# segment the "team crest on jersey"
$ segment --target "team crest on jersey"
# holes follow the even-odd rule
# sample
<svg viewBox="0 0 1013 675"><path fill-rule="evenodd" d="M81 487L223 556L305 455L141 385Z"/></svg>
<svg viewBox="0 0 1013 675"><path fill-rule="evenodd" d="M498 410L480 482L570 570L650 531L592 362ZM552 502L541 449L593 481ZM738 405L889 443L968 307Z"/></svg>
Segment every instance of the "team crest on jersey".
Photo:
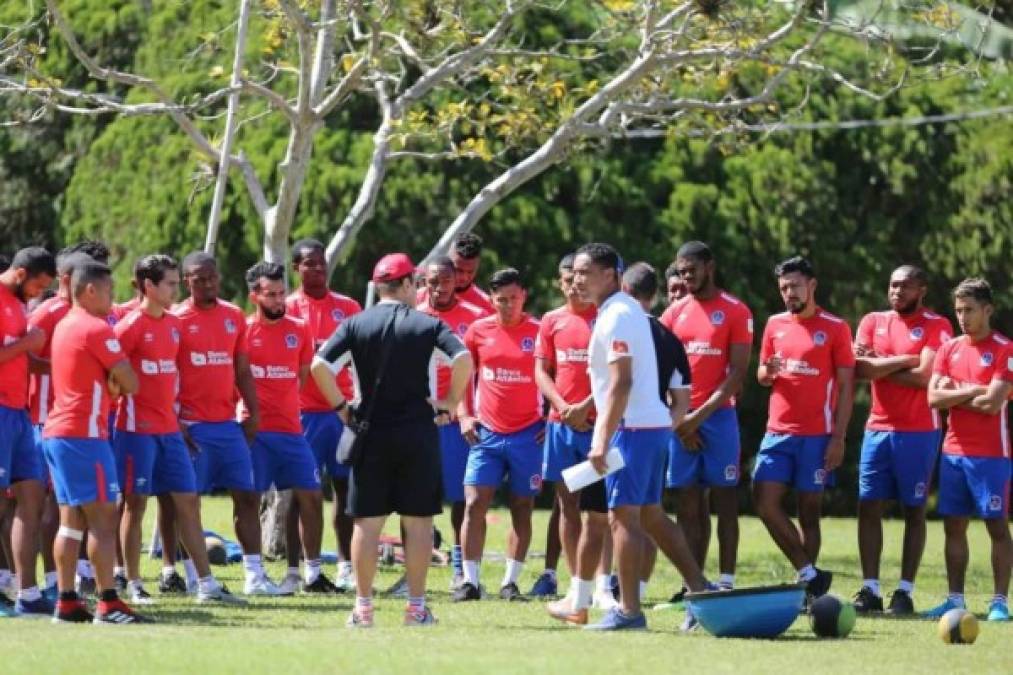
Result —
<svg viewBox="0 0 1013 675"><path fill-rule="evenodd" d="M1001 511L1002 507L1002 497L997 494L993 494L989 496L988 507L990 511Z"/></svg>
<svg viewBox="0 0 1013 675"><path fill-rule="evenodd" d="M462 336L466 333L468 328L467 324L462 323L457 326L456 333L461 336Z"/></svg>
<svg viewBox="0 0 1013 675"><path fill-rule="evenodd" d="M115 354L121 352L120 342L116 339L108 339L105 343L107 350L111 353Z"/></svg>
<svg viewBox="0 0 1013 675"><path fill-rule="evenodd" d="M710 319L713 325L719 326L723 324L725 320L725 313L720 310L712 312Z"/></svg>
<svg viewBox="0 0 1013 675"><path fill-rule="evenodd" d="M285 341L287 348L292 349L296 348L298 345L298 339L296 335L291 333L285 335Z"/></svg>
<svg viewBox="0 0 1013 675"><path fill-rule="evenodd" d="M920 499L926 496L926 492L927 487L924 482L920 482L915 485L914 492L914 497Z"/></svg>
<svg viewBox="0 0 1013 675"><path fill-rule="evenodd" d="M818 346L822 346L826 343L827 339L827 334L822 331L816 331L813 336L813 340L814 344Z"/></svg>
<svg viewBox="0 0 1013 675"><path fill-rule="evenodd" d="M924 335L924 329L921 327L914 327L910 332L910 340L917 341L923 339Z"/></svg>
<svg viewBox="0 0 1013 675"><path fill-rule="evenodd" d="M814 484L819 485L823 485L826 479L827 473L825 469L817 469L814 473L813 480Z"/></svg>
<svg viewBox="0 0 1013 675"><path fill-rule="evenodd" d="M236 332L237 328L235 322L230 319L225 319L224 324L225 329L227 333L231 334Z"/></svg>
<svg viewBox="0 0 1013 675"><path fill-rule="evenodd" d="M341 310L336 308L331 310L331 316L333 321L338 322L342 321L345 317L345 313Z"/></svg>
<svg viewBox="0 0 1013 675"><path fill-rule="evenodd" d="M524 337L521 342L521 347L522 351L528 352L533 351L534 347L534 340L529 337Z"/></svg>
<svg viewBox="0 0 1013 675"><path fill-rule="evenodd" d="M116 325L117 320L115 315L109 314L106 318L107 324L112 327Z"/></svg>
<svg viewBox="0 0 1013 675"><path fill-rule="evenodd" d="M988 367L992 365L994 361L994 356L992 352L983 352L980 357L980 361L982 366Z"/></svg>
<svg viewBox="0 0 1013 675"><path fill-rule="evenodd" d="M180 335L179 330L173 327L170 332L171 339L173 343L179 343L180 339Z"/></svg>

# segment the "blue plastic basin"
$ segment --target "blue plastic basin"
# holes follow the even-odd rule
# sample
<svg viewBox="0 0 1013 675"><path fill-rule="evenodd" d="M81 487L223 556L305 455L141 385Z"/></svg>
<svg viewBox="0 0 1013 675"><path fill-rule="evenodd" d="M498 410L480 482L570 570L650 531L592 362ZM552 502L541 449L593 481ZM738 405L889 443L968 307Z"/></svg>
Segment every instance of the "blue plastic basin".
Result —
<svg viewBox="0 0 1013 675"><path fill-rule="evenodd" d="M687 594L686 601L701 624L711 635L722 637L772 638L782 634L795 621L803 607L805 588L804 584L784 584L782 585L737 589L729 591L709 591Z"/></svg>

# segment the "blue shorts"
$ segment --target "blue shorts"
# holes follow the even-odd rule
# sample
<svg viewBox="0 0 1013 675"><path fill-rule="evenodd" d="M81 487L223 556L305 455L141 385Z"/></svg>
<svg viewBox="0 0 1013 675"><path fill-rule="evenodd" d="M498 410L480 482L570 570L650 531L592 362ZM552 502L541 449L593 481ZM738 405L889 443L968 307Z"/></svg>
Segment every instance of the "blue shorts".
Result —
<svg viewBox="0 0 1013 675"><path fill-rule="evenodd" d="M278 491L292 488L306 490L321 490L320 473L312 450L302 434L277 432L258 432L251 449L253 464L255 489L259 492L264 492L273 485Z"/></svg>
<svg viewBox="0 0 1013 675"><path fill-rule="evenodd" d="M148 434L117 430L113 444L114 454L116 458L119 481L124 494L155 495L169 493L196 493L196 477L192 459L181 433L157 434Z"/></svg>
<svg viewBox="0 0 1013 675"><path fill-rule="evenodd" d="M544 426L540 421L518 432L506 434L497 433L480 426L478 430L479 441L469 452L463 485L491 487L497 487L509 476L509 490L512 495L527 497L536 495L540 490L542 481L541 470L542 456L536 436Z"/></svg>
<svg viewBox="0 0 1013 675"><path fill-rule="evenodd" d="M620 428L613 436L610 447L617 447L622 455L625 463L623 468L605 477L605 485L609 510L621 506L642 506L660 503L663 489L665 469L669 446L673 432L670 428L626 429Z"/></svg>
<svg viewBox="0 0 1013 675"><path fill-rule="evenodd" d="M766 432L755 460L753 482L776 482L790 485L800 492L822 492L824 488L833 485L832 471L829 475L825 468L825 451L830 439L830 435L795 435Z"/></svg>
<svg viewBox="0 0 1013 675"><path fill-rule="evenodd" d="M941 431L911 432L866 430L863 441L859 469L859 500L897 500L906 506L914 507L925 504L929 489L932 473L939 452Z"/></svg>
<svg viewBox="0 0 1013 675"><path fill-rule="evenodd" d="M27 411L23 409L16 409L0 405L0 489L4 489L14 483L24 480L36 480L44 483L45 477L42 458L39 454L35 441L34 431Z"/></svg>
<svg viewBox="0 0 1013 675"><path fill-rule="evenodd" d="M939 476L938 511L941 515L969 517L976 515L983 519L1007 518L1009 511L1009 497L1011 473L1011 459L1002 457L996 458L965 457L943 453L941 458Z"/></svg>
<svg viewBox="0 0 1013 675"><path fill-rule="evenodd" d="M44 425L33 425L33 436L36 448L37 454L40 457L43 477L42 480L46 486L48 491L52 491L53 485L48 462L46 459L43 432Z"/></svg>
<svg viewBox="0 0 1013 675"><path fill-rule="evenodd" d="M445 501L452 503L463 502L465 498L463 485L471 447L462 436L459 423L455 422L438 427L439 440L442 465L443 494Z"/></svg>
<svg viewBox="0 0 1013 675"><path fill-rule="evenodd" d="M113 451L108 441L99 439L49 438L44 441L46 458L49 465L56 498L60 505L79 506L95 503L115 503L120 493Z"/></svg>
<svg viewBox="0 0 1013 675"><path fill-rule="evenodd" d="M344 425L335 412L303 412L300 416L304 437L311 448L321 475L325 474L333 478L348 479L350 468L339 463L336 458L337 447Z"/></svg>
<svg viewBox="0 0 1013 675"><path fill-rule="evenodd" d="M736 410L733 406L715 410L697 429L702 444L699 450L690 452L684 448L677 434L673 434L668 455L668 466L666 474L666 488L678 488L690 486L733 487L739 483L740 449L740 437Z"/></svg>
<svg viewBox="0 0 1013 675"><path fill-rule="evenodd" d="M562 480L562 471L586 460L592 440L593 431L581 432L577 431L560 421L551 421L547 423L544 447L542 473L544 480L556 482Z"/></svg>
<svg viewBox="0 0 1013 675"><path fill-rule="evenodd" d="M254 491L254 478L251 453L241 426L233 420L213 423L195 422L188 427L190 436L198 450L195 462L195 469L197 480L197 489L200 494L207 494L217 488L245 491Z"/></svg>

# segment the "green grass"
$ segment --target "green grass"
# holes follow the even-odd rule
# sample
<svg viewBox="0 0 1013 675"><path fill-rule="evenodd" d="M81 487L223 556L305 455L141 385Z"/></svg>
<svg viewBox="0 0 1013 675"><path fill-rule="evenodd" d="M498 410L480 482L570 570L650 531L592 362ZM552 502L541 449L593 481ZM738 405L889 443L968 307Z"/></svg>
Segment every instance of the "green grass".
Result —
<svg viewBox="0 0 1013 675"><path fill-rule="evenodd" d="M413 630L400 627L402 601L378 599L374 631L349 631L343 625L351 604L351 598L257 600L242 609L204 608L186 600L164 600L149 612L160 623L141 627L56 626L39 621L3 620L0 624L0 673L47 673L164 672L181 673L414 672L425 673L546 672L588 673L673 672L741 673L806 671L854 673L940 672L1013 673L1013 625L981 624L981 635L974 646L946 646L938 639L933 621L861 618L847 640L817 640L803 617L779 640L718 640L700 632L685 636L677 631L683 612L648 613L650 632L633 634L590 634L554 623L539 603L509 604L493 600L454 606L447 598L448 569L432 569L430 602L441 623L433 629ZM739 586L779 582L791 578L791 571L757 520L743 517L738 580ZM834 592L849 597L860 584L853 519L826 519L821 565L835 571ZM916 594L917 606L924 608L938 601L945 589L941 524L933 521ZM988 540L978 522L971 529L972 562L967 576L970 609L982 613L991 590ZM900 522L887 523L883 582L888 593L894 586L899 563ZM205 501L205 522L209 528L231 534L229 503L222 498ZM660 602L676 588L677 577L669 563L660 561L648 595ZM537 513L535 550L521 584L526 591L541 569L546 513ZM508 515L500 510L492 514L488 550L502 552ZM242 587L240 565L214 568L217 575L234 589ZM502 574L502 564L484 565L484 584L495 589ZM394 581L399 570L383 567L375 585L381 590ZM159 566L145 557L145 576L154 579ZM276 579L283 573L282 563L271 563L270 572ZM444 516L439 525L447 533L450 528ZM333 534L325 539L333 547Z"/></svg>

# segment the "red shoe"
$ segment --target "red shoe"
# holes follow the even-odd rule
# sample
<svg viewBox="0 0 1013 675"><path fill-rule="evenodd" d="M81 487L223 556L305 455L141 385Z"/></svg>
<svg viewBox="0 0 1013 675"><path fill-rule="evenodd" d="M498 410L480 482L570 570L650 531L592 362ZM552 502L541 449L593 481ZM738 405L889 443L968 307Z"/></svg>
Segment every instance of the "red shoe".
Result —
<svg viewBox="0 0 1013 675"><path fill-rule="evenodd" d="M96 624L128 624L155 623L152 619L144 617L134 612L126 603L119 599L111 601L99 601L97 607L93 622Z"/></svg>
<svg viewBox="0 0 1013 675"><path fill-rule="evenodd" d="M53 623L92 623L95 618L88 610L87 604L82 600L76 599L74 600L58 600L56 604L56 609L53 618Z"/></svg>

